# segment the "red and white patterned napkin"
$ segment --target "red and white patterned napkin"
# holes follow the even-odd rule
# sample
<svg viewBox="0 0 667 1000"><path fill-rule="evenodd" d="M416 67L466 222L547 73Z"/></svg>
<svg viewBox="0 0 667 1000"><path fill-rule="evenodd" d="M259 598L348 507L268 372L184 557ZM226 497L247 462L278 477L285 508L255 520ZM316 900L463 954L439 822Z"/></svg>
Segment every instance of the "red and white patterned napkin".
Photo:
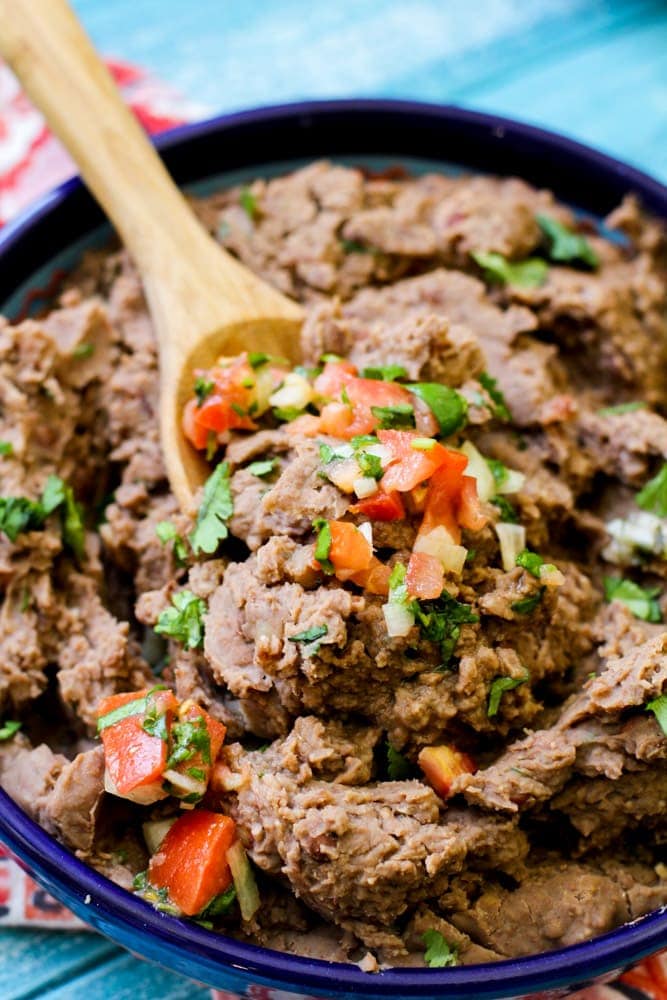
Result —
<svg viewBox="0 0 667 1000"><path fill-rule="evenodd" d="M14 77L0 63L0 226L41 195L76 172L73 164L58 142L51 136L42 119L20 91ZM80 929L87 926L55 900L18 866L6 848L0 844L0 926L31 926L55 929ZM147 131L155 133L202 116L204 110L186 102L162 83L144 71L128 64L114 60L107 64L125 99ZM641 963L611 986L593 987L578 993L573 1000L667 1000L667 951ZM265 987L250 987L247 996L253 1000L284 1000L295 995ZM235 995L213 990L212 1000L236 1000Z"/></svg>

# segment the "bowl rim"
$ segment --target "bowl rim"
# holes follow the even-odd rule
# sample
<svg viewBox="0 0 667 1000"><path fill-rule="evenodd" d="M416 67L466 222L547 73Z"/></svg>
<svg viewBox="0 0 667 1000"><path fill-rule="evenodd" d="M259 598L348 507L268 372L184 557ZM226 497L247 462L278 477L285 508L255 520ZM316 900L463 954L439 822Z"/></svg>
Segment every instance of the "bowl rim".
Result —
<svg viewBox="0 0 667 1000"><path fill-rule="evenodd" d="M75 912L114 938L114 924L136 930L161 943L160 962L169 966L168 949L184 948L191 957L204 959L208 967L259 978L269 983L313 989L329 995L334 979L337 990L360 996L428 997L442 990L453 996L474 988L478 997L501 997L583 982L619 969L667 945L667 906L589 941L523 958L439 970L396 967L371 976L354 965L311 959L240 942L161 913L87 866L28 816L7 794L0 788L0 835L23 863L48 883L48 889L64 895ZM330 114L424 116L436 124L452 123L476 129L511 143L523 142L535 150L569 157L609 176L645 197L655 213L667 215L667 186L637 168L568 137L509 118L446 105L406 100L364 98L360 99L301 101L224 114L167 131L154 140L158 149L165 152L195 138L229 130L239 125L274 124L296 116L321 119ZM78 177L71 178L46 194L0 231L0 259L42 219L84 187ZM170 967L182 972L176 963Z"/></svg>

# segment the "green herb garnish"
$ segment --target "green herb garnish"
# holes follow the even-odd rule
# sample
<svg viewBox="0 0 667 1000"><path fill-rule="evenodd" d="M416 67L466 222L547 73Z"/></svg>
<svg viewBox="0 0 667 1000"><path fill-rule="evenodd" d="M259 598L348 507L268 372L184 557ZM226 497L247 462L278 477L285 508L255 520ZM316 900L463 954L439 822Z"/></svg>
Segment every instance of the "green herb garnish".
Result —
<svg viewBox="0 0 667 1000"><path fill-rule="evenodd" d="M258 203L256 197L248 187L242 187L239 193L239 203L251 221L254 221L259 213Z"/></svg>
<svg viewBox="0 0 667 1000"><path fill-rule="evenodd" d="M307 653L313 655L318 652L321 644L319 641L328 634L328 626L324 624L313 626L303 631L287 638L289 642L303 644L308 647Z"/></svg>
<svg viewBox="0 0 667 1000"><path fill-rule="evenodd" d="M305 411L297 407L276 407L271 411L276 419L282 422L290 422L302 415Z"/></svg>
<svg viewBox="0 0 667 1000"><path fill-rule="evenodd" d="M170 751L166 766L168 770L189 760L198 753L202 756L202 762L207 765L211 765L211 748L209 732L204 718L201 716L194 720L179 720L174 722L171 729L171 740Z"/></svg>
<svg viewBox="0 0 667 1000"><path fill-rule="evenodd" d="M397 750L393 746L388 740L386 743L387 767L387 771L388 775L391 780L404 780L409 778L412 772L412 768L409 761Z"/></svg>
<svg viewBox="0 0 667 1000"><path fill-rule="evenodd" d="M141 725L143 730L150 735L156 737L167 743L169 736L166 712L160 712L153 689L145 698L145 716Z"/></svg>
<svg viewBox="0 0 667 1000"><path fill-rule="evenodd" d="M254 369L256 369L271 360L270 356L268 354L261 352L248 352L247 359L250 366Z"/></svg>
<svg viewBox="0 0 667 1000"><path fill-rule="evenodd" d="M440 645L442 661L439 670L448 668L460 637L461 625L477 623L479 619L470 606L457 601L444 590L437 600L425 602L414 602L415 617L420 629L422 637Z"/></svg>
<svg viewBox="0 0 667 1000"><path fill-rule="evenodd" d="M332 542L332 536L329 521L325 519L320 518L313 521L312 526L317 535L314 556L324 573L329 575L333 573L334 568L329 558L329 554Z"/></svg>
<svg viewBox="0 0 667 1000"><path fill-rule="evenodd" d="M72 352L72 358L79 360L87 359L92 356L95 350L95 344L91 343L81 343L74 348Z"/></svg>
<svg viewBox="0 0 667 1000"><path fill-rule="evenodd" d="M392 382L402 378L408 378L408 372L403 366L393 364L384 366L373 366L364 368L361 373L363 378Z"/></svg>
<svg viewBox="0 0 667 1000"><path fill-rule="evenodd" d="M506 403L504 395L501 390L497 388L497 379L491 377L488 372L483 372L478 377L478 381L485 390L494 405L491 408L492 413L495 418L505 422L511 422L512 416L510 411Z"/></svg>
<svg viewBox="0 0 667 1000"><path fill-rule="evenodd" d="M661 592L660 586L643 588L631 580L613 577L605 577L603 581L605 600L609 602L617 600L626 605L635 617L642 620L656 623L662 621L662 616L660 606L656 598Z"/></svg>
<svg viewBox="0 0 667 1000"><path fill-rule="evenodd" d="M213 554L221 543L228 535L227 523L233 514L233 500L231 492L229 464L225 461L218 465L205 484L202 502L200 506L194 531L190 534L190 542L195 555L202 553Z"/></svg>
<svg viewBox="0 0 667 1000"><path fill-rule="evenodd" d="M378 480L382 477L383 473L382 465L380 457L361 449L357 451L355 456L361 472L363 476Z"/></svg>
<svg viewBox="0 0 667 1000"><path fill-rule="evenodd" d="M211 919L225 915L228 913L236 899L236 890L233 885L224 892L214 897L201 913L200 915L202 919Z"/></svg>
<svg viewBox="0 0 667 1000"><path fill-rule="evenodd" d="M667 517L667 463L664 463L660 470L643 488L636 496L636 502L641 508L649 511L661 517Z"/></svg>
<svg viewBox="0 0 667 1000"><path fill-rule="evenodd" d="M215 383L202 377L197 377L194 384L194 390L197 401L199 407L201 407L206 398L212 393L215 387Z"/></svg>
<svg viewBox="0 0 667 1000"><path fill-rule="evenodd" d="M106 729L120 721L131 716L139 715L143 715L146 711L148 700L152 696L158 691L166 690L165 685L156 685L145 695L129 701L124 704L100 717L97 722L97 733L99 734Z"/></svg>
<svg viewBox="0 0 667 1000"><path fill-rule="evenodd" d="M483 270L485 279L490 282L525 287L539 287L546 281L548 274L548 264L542 258L530 258L520 261L510 261L500 253L476 251L470 254L478 265Z"/></svg>
<svg viewBox="0 0 667 1000"><path fill-rule="evenodd" d="M171 541L173 542L173 550L176 561L179 565L183 565L187 558L187 546L183 537L179 534L171 521L166 520L158 523L155 528L156 535L163 545Z"/></svg>
<svg viewBox="0 0 667 1000"><path fill-rule="evenodd" d="M378 248L360 242L355 240L345 239L340 239L340 243L341 247L345 253L376 254L380 252Z"/></svg>
<svg viewBox="0 0 667 1000"><path fill-rule="evenodd" d="M500 510L502 522L509 523L519 523L519 518L517 510L512 503L503 496L497 496L492 498L490 502Z"/></svg>
<svg viewBox="0 0 667 1000"><path fill-rule="evenodd" d="M446 437L465 426L467 419L468 404L466 399L454 389L437 383L417 383L408 385L407 388L425 402L433 413L438 423L441 435Z"/></svg>
<svg viewBox="0 0 667 1000"><path fill-rule="evenodd" d="M546 589L547 588L543 586L535 593L527 597L512 603L510 608L517 613L525 615L532 613L541 602Z"/></svg>
<svg viewBox="0 0 667 1000"><path fill-rule="evenodd" d="M434 929L429 929L421 936L426 948L424 956L425 961L430 968L441 968L458 965L458 950L456 946L448 943L440 932Z"/></svg>
<svg viewBox="0 0 667 1000"><path fill-rule="evenodd" d="M397 404L388 406L371 406L371 412L379 422L379 426L383 429L408 428L415 428L414 408L410 404L404 403Z"/></svg>
<svg viewBox="0 0 667 1000"><path fill-rule="evenodd" d="M155 627L155 632L165 635L180 642L188 649L200 648L203 644L204 634L204 617L207 611L206 602L188 590L183 590L172 595L172 606L162 611Z"/></svg>
<svg viewBox="0 0 667 1000"><path fill-rule="evenodd" d="M22 725L19 721L8 720L3 723L0 723L0 742L4 742L10 740L18 732Z"/></svg>
<svg viewBox="0 0 667 1000"><path fill-rule="evenodd" d="M585 237L575 232L556 220L546 215L538 214L536 220L545 237L548 244L548 255L551 260L557 262L579 263L591 268L596 268L599 264L599 258Z"/></svg>
<svg viewBox="0 0 667 1000"><path fill-rule="evenodd" d="M0 441L0 456L12 456L14 451L12 443L8 441Z"/></svg>
<svg viewBox="0 0 667 1000"><path fill-rule="evenodd" d="M251 474L259 478L265 477L271 474L277 466L278 462L277 458L269 458L271 459L260 460L252 462L247 468Z"/></svg>
<svg viewBox="0 0 667 1000"><path fill-rule="evenodd" d="M542 570L554 570L557 568L552 564L545 564L544 559L537 553L525 549L516 556L516 565L526 570L539 580L542 574Z"/></svg>
<svg viewBox="0 0 667 1000"><path fill-rule="evenodd" d="M523 678L513 678L505 676L495 678L490 686L487 712L487 716L490 718L497 715L499 709L502 696L505 692L510 691L526 683L530 676L527 672Z"/></svg>
<svg viewBox="0 0 667 1000"><path fill-rule="evenodd" d="M509 469L499 460L491 458L485 458L486 462L494 478L496 488L499 489L506 483L509 475Z"/></svg>
<svg viewBox="0 0 667 1000"><path fill-rule="evenodd" d="M621 415L647 408L647 404L642 401L633 401L602 408L597 411L598 415L603 416L608 416Z"/></svg>
<svg viewBox="0 0 667 1000"><path fill-rule="evenodd" d="M662 694L646 704L646 710L653 712L664 734L667 736L667 694Z"/></svg>

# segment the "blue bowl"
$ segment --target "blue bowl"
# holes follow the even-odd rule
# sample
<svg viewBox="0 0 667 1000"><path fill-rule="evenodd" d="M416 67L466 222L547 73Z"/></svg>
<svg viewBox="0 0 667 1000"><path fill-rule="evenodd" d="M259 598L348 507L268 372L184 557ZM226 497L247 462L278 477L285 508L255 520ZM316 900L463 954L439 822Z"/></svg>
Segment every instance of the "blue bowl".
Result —
<svg viewBox="0 0 667 1000"><path fill-rule="evenodd" d="M550 998L564 996L576 988L609 979L639 959L667 945L667 908L585 943L523 959L442 970L396 969L373 975L363 973L355 966L300 958L238 942L161 913L90 869L33 822L7 795L0 790L0 836L41 885L92 926L131 951L196 980L240 996L265 996L257 987L287 991L276 996L302 1000L311 997L421 1000L487 998L517 998L547 991ZM505 119L453 108L395 101L364 100L304 103L245 112L174 130L156 143L177 182L198 191L255 174L265 175L322 156L371 165L406 163L419 169L464 169L517 175L554 191L558 197L598 217L612 209L629 190L637 194L646 208L667 220L667 188L641 172L566 138ZM0 233L0 308L13 316L25 309L28 290L47 286L55 271L72 265L83 248L109 236L102 213L76 178L59 187Z"/></svg>

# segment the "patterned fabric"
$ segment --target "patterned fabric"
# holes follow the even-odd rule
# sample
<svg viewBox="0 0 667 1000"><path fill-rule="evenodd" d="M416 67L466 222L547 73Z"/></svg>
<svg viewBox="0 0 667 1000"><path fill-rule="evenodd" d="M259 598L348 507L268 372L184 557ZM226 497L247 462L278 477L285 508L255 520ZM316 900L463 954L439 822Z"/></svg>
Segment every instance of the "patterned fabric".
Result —
<svg viewBox="0 0 667 1000"><path fill-rule="evenodd" d="M0 63L0 226L28 205L36 198L73 174L75 169L70 159L49 133L42 119L20 91L13 76ZM55 900L18 866L7 850L0 843L0 926L30 926L54 929L81 929L87 926ZM108 66L129 105L147 131L154 133L176 126L184 121L203 116L203 110L186 103L161 83L142 70L118 61L107 61ZM574 994L572 1000L667 1000L667 951L638 964L613 985L592 987ZM247 993L248 1000L290 1000L295 994L264 987L251 986ZM212 990L212 1000L237 1000L236 995Z"/></svg>

